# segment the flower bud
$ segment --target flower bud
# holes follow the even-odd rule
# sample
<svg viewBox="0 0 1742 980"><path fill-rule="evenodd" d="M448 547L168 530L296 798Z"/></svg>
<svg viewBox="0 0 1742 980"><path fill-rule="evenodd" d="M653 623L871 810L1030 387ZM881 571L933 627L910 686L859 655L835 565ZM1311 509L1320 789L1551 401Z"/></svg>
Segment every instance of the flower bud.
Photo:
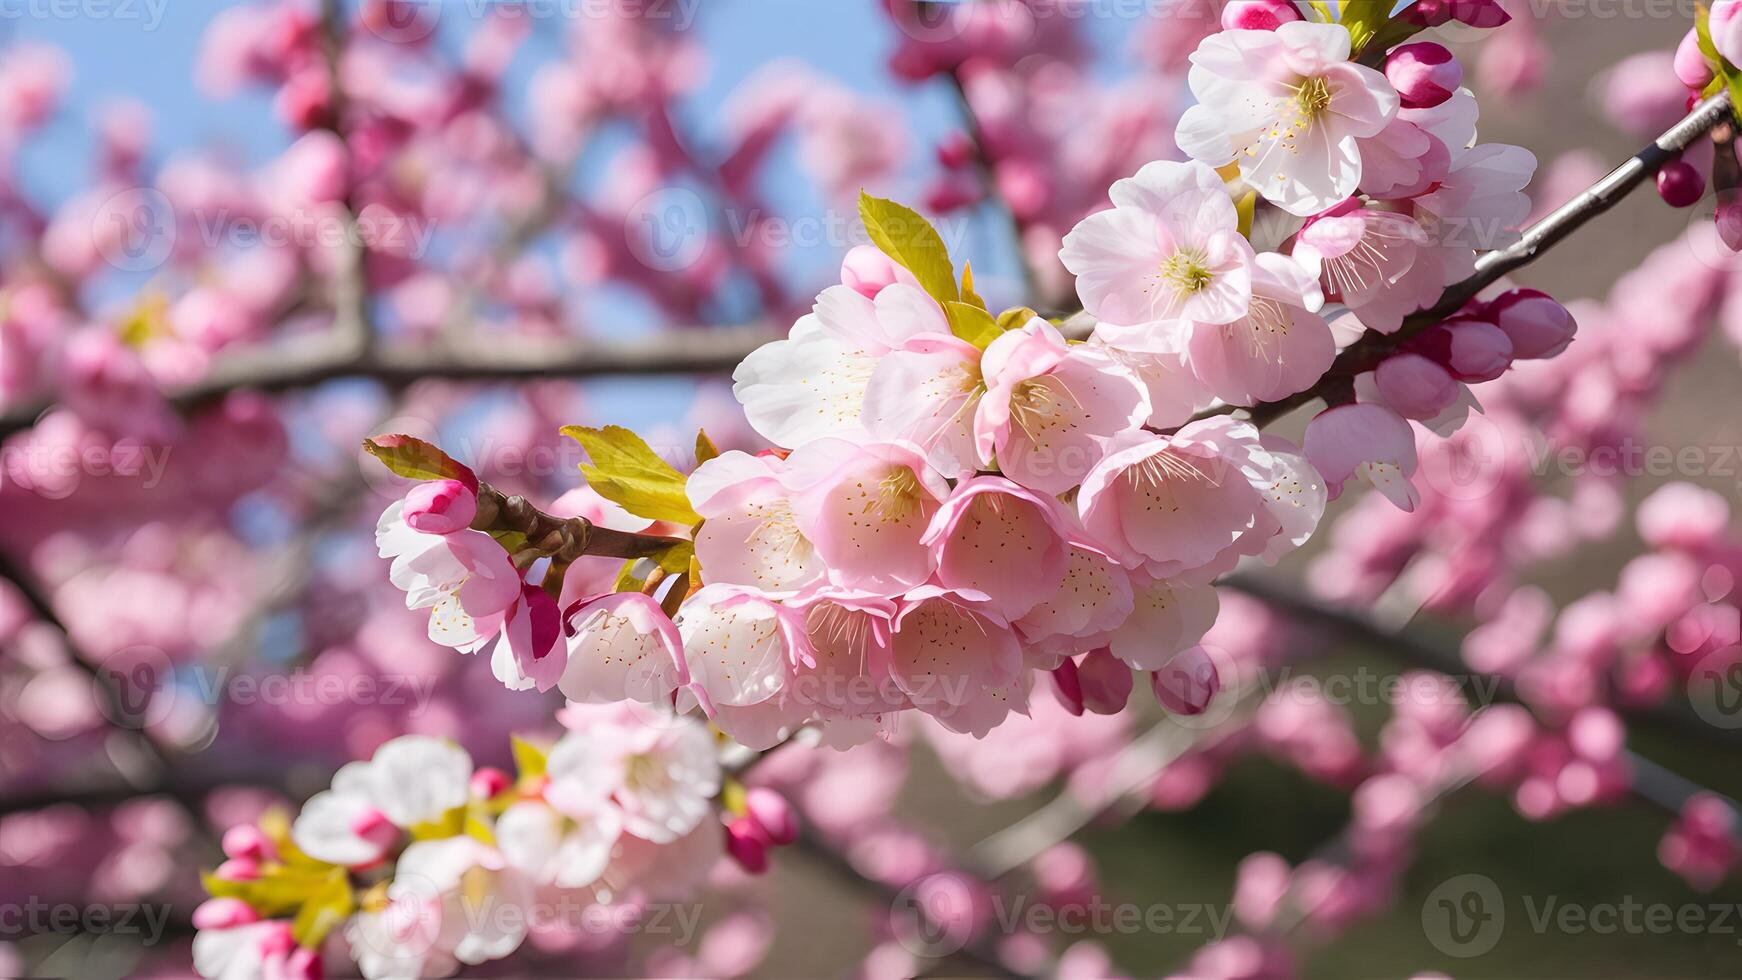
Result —
<svg viewBox="0 0 1742 980"><path fill-rule="evenodd" d="M1459 384L1443 366L1420 354L1402 353L1386 359L1375 369L1374 380L1383 401L1406 419L1431 419L1438 415L1457 400Z"/></svg>
<svg viewBox="0 0 1742 980"><path fill-rule="evenodd" d="M1422 333L1409 344L1410 350L1428 357L1446 366L1458 380L1469 382L1483 382L1499 377L1510 364L1512 357L1511 341L1497 325L1470 316L1454 317Z"/></svg>
<svg viewBox="0 0 1742 980"><path fill-rule="evenodd" d="M753 821L746 817L739 817L731 821L726 828L726 851L745 872L755 875L763 874L768 868L768 845L762 841Z"/></svg>
<svg viewBox="0 0 1742 980"><path fill-rule="evenodd" d="M475 493L464 484L453 480L434 480L420 483L408 491L402 516L406 524L418 531L433 534L448 534L467 528L476 515L477 503Z"/></svg>
<svg viewBox="0 0 1742 980"><path fill-rule="evenodd" d="M260 873L259 861L248 858L231 858L218 866L213 873L215 877L229 881L251 881L257 879Z"/></svg>
<svg viewBox="0 0 1742 980"><path fill-rule="evenodd" d="M1402 107L1410 109L1425 109L1441 105L1455 94L1462 82L1462 69L1452 53L1442 45L1430 41L1401 45L1390 53L1384 65L1385 75L1398 92Z"/></svg>
<svg viewBox="0 0 1742 980"><path fill-rule="evenodd" d="M1556 356L1568 346L1576 332L1577 324L1567 308L1547 294L1535 289L1515 289L1497 298L1488 308L1487 317L1505 333L1512 343L1513 357L1517 359L1540 359Z"/></svg>
<svg viewBox="0 0 1742 980"><path fill-rule="evenodd" d="M1281 24L1302 19L1300 12L1291 0L1231 0L1222 10L1221 25L1224 30L1276 30Z"/></svg>
<svg viewBox="0 0 1742 980"><path fill-rule="evenodd" d="M881 289L897 281L896 267L893 261L874 246L868 245L859 245L850 249L843 259L841 270L841 283L869 298L874 298Z"/></svg>
<svg viewBox="0 0 1742 980"><path fill-rule="evenodd" d="M1102 647L1084 656L1077 671L1085 708L1093 713L1111 715L1124 709L1134 685L1133 671L1130 667L1113 656L1108 648Z"/></svg>
<svg viewBox="0 0 1742 980"><path fill-rule="evenodd" d="M1221 679L1214 661L1201 646L1190 648L1178 654L1166 665L1152 674L1152 691L1163 708L1176 714L1194 716L1204 712L1221 688Z"/></svg>
<svg viewBox="0 0 1742 980"><path fill-rule="evenodd" d="M236 898L212 898L198 905L192 913L192 923L197 930L229 929L259 921L260 915L243 900Z"/></svg>
<svg viewBox="0 0 1742 980"><path fill-rule="evenodd" d="M1681 208L1689 207L1698 202L1704 194L1706 183L1704 175L1694 166L1685 160L1677 159L1666 164L1656 175L1656 186L1661 199L1672 207Z"/></svg>
<svg viewBox="0 0 1742 980"><path fill-rule="evenodd" d="M357 836L385 850L399 839L399 828L382 812L372 807L358 814L351 824L351 831Z"/></svg>
<svg viewBox="0 0 1742 980"><path fill-rule="evenodd" d="M1715 216L1715 220L1720 238L1726 248L1733 252L1742 252L1742 194L1729 192L1721 196Z"/></svg>
<svg viewBox="0 0 1742 980"><path fill-rule="evenodd" d="M490 800L509 788L513 782L510 776L502 770L494 767L482 767L475 771L470 781L470 791L473 796L482 800Z"/></svg>
<svg viewBox="0 0 1742 980"><path fill-rule="evenodd" d="M1075 661L1066 657L1058 667L1049 672L1060 703L1072 716L1082 716L1084 709L1083 694Z"/></svg>
<svg viewBox="0 0 1742 980"><path fill-rule="evenodd" d="M937 146L936 157L940 164L949 169L962 169L974 161L976 151L973 139L965 132L955 131L946 135Z"/></svg>
<svg viewBox="0 0 1742 980"><path fill-rule="evenodd" d="M793 808L786 798L777 791L764 787L753 787L748 790L745 797L746 815L754 830L758 831L766 842L775 845L786 845L796 840L799 833L798 820Z"/></svg>
<svg viewBox="0 0 1742 980"><path fill-rule="evenodd" d="M258 827L252 824L240 824L230 828L222 835L221 846L223 851L229 858L239 858L257 861L267 860L273 851L270 841Z"/></svg>
<svg viewBox="0 0 1742 980"><path fill-rule="evenodd" d="M1675 53L1673 64L1673 69L1678 79L1689 89L1699 91L1704 89L1714 78L1713 70L1700 49L1696 30L1690 29L1684 36Z"/></svg>

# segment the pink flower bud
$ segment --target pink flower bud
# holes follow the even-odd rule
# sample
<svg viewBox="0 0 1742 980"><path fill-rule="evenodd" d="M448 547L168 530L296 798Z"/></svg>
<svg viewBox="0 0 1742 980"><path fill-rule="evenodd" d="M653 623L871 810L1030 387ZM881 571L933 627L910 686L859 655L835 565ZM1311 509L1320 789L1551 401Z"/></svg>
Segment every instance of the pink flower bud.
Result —
<svg viewBox="0 0 1742 980"><path fill-rule="evenodd" d="M1384 360L1375 371L1374 380L1383 401L1404 417L1414 419L1431 419L1457 401L1459 384L1443 366L1420 354L1402 353Z"/></svg>
<svg viewBox="0 0 1742 980"><path fill-rule="evenodd" d="M355 835L376 845L384 850L395 842L399 836L399 828L391 822L385 814L373 808L369 808L360 813L353 821L350 829Z"/></svg>
<svg viewBox="0 0 1742 980"><path fill-rule="evenodd" d="M985 196L978 180L962 177L946 177L933 183L925 192L925 209L935 214L946 214L977 203Z"/></svg>
<svg viewBox="0 0 1742 980"><path fill-rule="evenodd" d="M1567 308L1547 294L1535 289L1516 289L1499 296L1488 308L1486 317L1497 325L1510 339L1515 359L1541 359L1556 356L1568 346L1576 333L1577 324Z"/></svg>
<svg viewBox="0 0 1742 980"><path fill-rule="evenodd" d="M278 975L287 980L321 980L324 976L324 967L319 950L310 949L298 946L288 953Z"/></svg>
<svg viewBox="0 0 1742 980"><path fill-rule="evenodd" d="M1176 714L1195 716L1204 712L1221 688L1221 679L1215 663L1202 647L1192 647L1178 654L1167 665L1152 674L1152 691L1163 708Z"/></svg>
<svg viewBox="0 0 1742 980"><path fill-rule="evenodd" d="M470 782L470 793L478 799L490 800L507 790L512 784L512 778L503 770L493 767L482 767L475 771Z"/></svg>
<svg viewBox="0 0 1742 980"><path fill-rule="evenodd" d="M249 858L231 858L218 866L213 873L215 877L229 881L251 881L257 879L260 873L259 862Z"/></svg>
<svg viewBox="0 0 1742 980"><path fill-rule="evenodd" d="M1389 54L1384 67L1386 77L1397 90L1403 107L1411 109L1431 108L1445 102L1455 94L1462 82L1462 69L1452 53L1442 45L1430 41L1401 45Z"/></svg>
<svg viewBox="0 0 1742 980"><path fill-rule="evenodd" d="M467 486L455 480L436 480L420 483L407 494L403 514L406 524L420 532L436 534L448 534L467 528L476 515L476 496Z"/></svg>
<svg viewBox="0 0 1742 980"><path fill-rule="evenodd" d="M754 787L747 791L745 799L747 818L766 842L775 845L786 845L796 840L799 833L798 820L793 808L784 796L775 790L764 787Z"/></svg>
<svg viewBox="0 0 1742 980"><path fill-rule="evenodd" d="M1124 709L1134 686L1133 670L1113 656L1108 648L1102 647L1084 656L1078 667L1078 675L1084 706L1088 711L1106 715L1115 714Z"/></svg>
<svg viewBox="0 0 1742 980"><path fill-rule="evenodd" d="M1719 235L1725 247L1732 252L1742 252L1742 194L1727 192L1722 195L1715 215L1715 219Z"/></svg>
<svg viewBox="0 0 1742 980"><path fill-rule="evenodd" d="M940 142L935 153L940 164L949 169L960 169L972 163L975 155L975 148L972 138L962 131L955 131L946 135Z"/></svg>
<svg viewBox="0 0 1742 980"><path fill-rule="evenodd" d="M202 903L192 912L192 923L196 929L228 929L258 921L261 917L253 908L241 899L233 898L213 898Z"/></svg>
<svg viewBox="0 0 1742 980"><path fill-rule="evenodd" d="M228 857L260 861L268 860L274 852L271 842L257 826L250 824L240 824L227 829L222 838L221 845L224 852Z"/></svg>
<svg viewBox="0 0 1742 980"><path fill-rule="evenodd" d="M1704 194L1706 185L1705 177L1693 164L1681 159L1677 159L1665 165L1656 175L1656 186L1661 199L1672 207L1681 208L1689 207L1698 202Z"/></svg>
<svg viewBox="0 0 1742 980"><path fill-rule="evenodd" d="M1083 695L1076 662L1066 657L1059 666L1050 672L1051 678L1060 703L1072 716L1082 716L1084 709Z"/></svg>
<svg viewBox="0 0 1742 980"><path fill-rule="evenodd" d="M1678 79L1689 89L1698 91L1703 89L1714 79L1714 73L1699 46L1696 30L1690 29L1684 36L1674 55L1673 69Z"/></svg>
<svg viewBox="0 0 1742 980"><path fill-rule="evenodd" d="M1512 360L1512 347L1509 337L1496 325L1470 317L1452 318L1419 336L1409 348L1444 364L1459 381L1480 382L1492 380L1504 372Z"/></svg>
<svg viewBox="0 0 1742 980"><path fill-rule="evenodd" d="M1500 4L1498 0L1415 0L1410 5L1396 15L1398 19L1424 27L1436 27L1454 21L1478 28L1492 28L1502 26L1510 21L1511 17Z"/></svg>
<svg viewBox="0 0 1742 980"><path fill-rule="evenodd" d="M880 290L898 280L894 262L875 247L870 245L858 245L849 250L843 260L841 268L841 283L870 298L874 298Z"/></svg>
<svg viewBox="0 0 1742 980"><path fill-rule="evenodd" d="M762 841L753 821L746 817L738 817L726 826L726 850L738 865L749 874L760 875L768 869L768 845Z"/></svg>
<svg viewBox="0 0 1742 980"><path fill-rule="evenodd" d="M1300 12L1291 0L1231 0L1222 11L1221 25L1224 30L1276 30L1281 24L1302 19Z"/></svg>

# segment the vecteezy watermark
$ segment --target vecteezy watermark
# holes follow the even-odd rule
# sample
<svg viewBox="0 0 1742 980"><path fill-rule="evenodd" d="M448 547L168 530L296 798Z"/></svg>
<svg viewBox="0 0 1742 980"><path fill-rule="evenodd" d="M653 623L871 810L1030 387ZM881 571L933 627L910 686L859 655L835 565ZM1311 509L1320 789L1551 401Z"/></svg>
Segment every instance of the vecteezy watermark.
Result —
<svg viewBox="0 0 1742 980"><path fill-rule="evenodd" d="M673 272L688 268L702 259L711 240L716 238L739 249L755 246L766 249L821 248L837 251L870 242L857 211L826 209L818 213L787 217L756 208L722 207L714 210L697 192L685 186L668 186L648 193L634 203L624 215L625 244L636 260L655 272ZM951 253L960 253L970 229L966 219L945 217L931 223Z"/></svg>
<svg viewBox="0 0 1742 980"><path fill-rule="evenodd" d="M127 481L131 488L148 491L161 485L173 447L148 445L124 440L113 445L51 444L23 438L0 447L0 486L10 484L46 499L62 499L75 493L85 478L115 478Z"/></svg>
<svg viewBox="0 0 1742 980"><path fill-rule="evenodd" d="M1567 20L1583 19L1613 21L1671 20L1691 25L1702 0L1528 0L1527 8L1532 19L1540 20L1552 17Z"/></svg>
<svg viewBox="0 0 1742 980"><path fill-rule="evenodd" d="M326 672L244 673L227 665L191 664L174 666L160 649L137 645L122 649L103 659L92 682L97 688L97 704L113 724L129 727L147 727L167 720L182 697L213 708L221 704L330 707L371 705L407 708L412 716L424 712L433 694L436 678L422 674L339 674Z"/></svg>
<svg viewBox="0 0 1742 980"><path fill-rule="evenodd" d="M262 213L240 212L222 207L177 210L167 196L154 188L130 188L115 193L96 206L92 214L90 232L96 249L114 268L128 272L148 272L163 265L184 235L192 234L196 245L207 252L225 246L243 248L260 246L281 248L336 249L344 244L418 260L428 253L435 223L416 215L403 214L378 204L367 205L354 215L339 205L296 207Z"/></svg>
<svg viewBox="0 0 1742 980"><path fill-rule="evenodd" d="M156 945L163 937L172 909L166 904L142 903L120 903L112 905L82 905L65 902L48 902L34 895L20 901L0 902L0 936L10 939L41 935L94 934L140 936L144 945Z"/></svg>
<svg viewBox="0 0 1742 980"><path fill-rule="evenodd" d="M922 877L901 890L890 903L890 920L897 939L912 954L930 958L944 957L963 949L977 931L989 925L1003 935L1019 934L1076 936L1141 935L1176 935L1194 937L1207 944L1225 938L1235 913L1231 904L1191 903L1115 903L1098 898L1062 903L1035 901L1024 895L982 897L976 885L957 873L943 872Z"/></svg>
<svg viewBox="0 0 1742 980"><path fill-rule="evenodd" d="M1468 959L1491 952L1501 940L1510 925L1515 932L1520 925L1534 935L1723 936L1742 946L1742 902L1669 902L1643 901L1627 893L1611 901L1591 902L1570 901L1556 894L1515 896L1518 914L1508 915L1508 901L1496 882L1482 874L1463 874L1442 882L1427 895L1422 911L1423 932L1434 947L1449 956Z"/></svg>
<svg viewBox="0 0 1742 980"><path fill-rule="evenodd" d="M161 24L170 0L0 0L0 21L108 21L141 23L144 31L155 31Z"/></svg>
<svg viewBox="0 0 1742 980"><path fill-rule="evenodd" d="M433 34L443 19L458 16L474 21L489 16L510 19L571 22L592 19L619 18L654 23L675 31L686 31L694 24L702 0L389 0L370 8L363 20L364 26L376 36L391 43L410 44L421 42Z"/></svg>

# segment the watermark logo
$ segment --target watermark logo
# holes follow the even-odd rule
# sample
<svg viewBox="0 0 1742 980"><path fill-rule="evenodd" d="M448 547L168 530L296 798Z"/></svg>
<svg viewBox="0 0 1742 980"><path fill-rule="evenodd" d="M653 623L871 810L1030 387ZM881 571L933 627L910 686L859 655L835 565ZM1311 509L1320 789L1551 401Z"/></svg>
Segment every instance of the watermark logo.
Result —
<svg viewBox="0 0 1742 980"><path fill-rule="evenodd" d="M1505 930L1505 911L1503 897L1498 886L1492 879L1480 874L1465 874L1447 880L1433 889L1424 902L1421 915L1424 934L1436 949L1447 955L1459 958L1477 957L1491 951L1498 943Z"/></svg>
<svg viewBox="0 0 1742 980"><path fill-rule="evenodd" d="M126 272L146 272L161 266L174 249L177 233L174 208L166 195L153 188L130 188L116 193L99 204L92 217L92 236L98 251L111 266Z"/></svg>
<svg viewBox="0 0 1742 980"><path fill-rule="evenodd" d="M682 187L665 187L644 196L629 209L624 222L625 241L635 258L650 269L663 272L679 271L695 264L705 251L710 231L708 210L701 197L693 191Z"/></svg>

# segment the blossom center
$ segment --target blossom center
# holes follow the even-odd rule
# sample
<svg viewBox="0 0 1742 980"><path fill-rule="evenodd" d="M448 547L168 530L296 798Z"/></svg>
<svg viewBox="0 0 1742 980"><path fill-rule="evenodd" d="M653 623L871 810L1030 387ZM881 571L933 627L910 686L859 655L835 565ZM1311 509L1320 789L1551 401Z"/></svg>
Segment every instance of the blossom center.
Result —
<svg viewBox="0 0 1742 980"><path fill-rule="evenodd" d="M1011 419L1017 427L1032 439L1037 437L1039 433L1063 422L1067 414L1067 406L1072 409L1081 407L1072 395L1052 378L1034 378L1018 383L1013 387L1010 402Z"/></svg>
<svg viewBox="0 0 1742 980"><path fill-rule="evenodd" d="M880 482L877 508L885 521L898 522L904 521L918 509L921 490L918 478L910 467L902 466L891 470Z"/></svg>
<svg viewBox="0 0 1742 980"><path fill-rule="evenodd" d="M1303 124L1307 124L1327 110L1333 100L1329 84L1324 77L1311 77L1303 80L1295 89L1295 104Z"/></svg>
<svg viewBox="0 0 1742 980"><path fill-rule="evenodd" d="M1160 265L1161 278L1182 295L1192 295L1209 287L1215 279L1215 273L1209 268L1207 255L1200 248L1182 248L1171 255Z"/></svg>

